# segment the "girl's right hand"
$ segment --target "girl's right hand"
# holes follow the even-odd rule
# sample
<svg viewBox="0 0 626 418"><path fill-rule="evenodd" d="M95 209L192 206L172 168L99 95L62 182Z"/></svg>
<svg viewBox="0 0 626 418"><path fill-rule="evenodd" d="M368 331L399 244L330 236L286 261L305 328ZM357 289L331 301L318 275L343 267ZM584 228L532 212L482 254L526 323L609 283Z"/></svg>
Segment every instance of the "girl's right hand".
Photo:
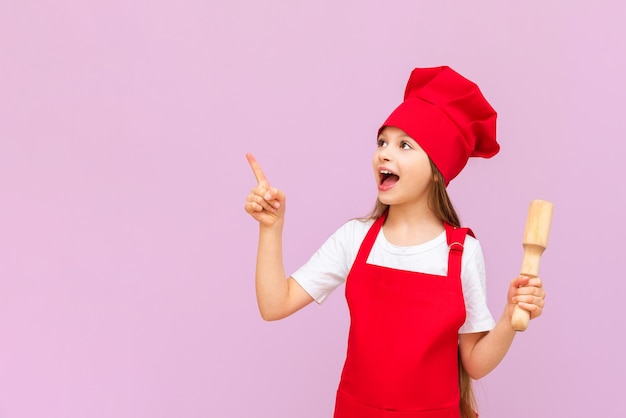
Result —
<svg viewBox="0 0 626 418"><path fill-rule="evenodd" d="M286 196L283 192L270 186L260 166L252 154L247 153L246 157L258 183L256 187L252 189L246 200L244 208L253 218L259 222L261 226L270 227L281 224L284 220Z"/></svg>

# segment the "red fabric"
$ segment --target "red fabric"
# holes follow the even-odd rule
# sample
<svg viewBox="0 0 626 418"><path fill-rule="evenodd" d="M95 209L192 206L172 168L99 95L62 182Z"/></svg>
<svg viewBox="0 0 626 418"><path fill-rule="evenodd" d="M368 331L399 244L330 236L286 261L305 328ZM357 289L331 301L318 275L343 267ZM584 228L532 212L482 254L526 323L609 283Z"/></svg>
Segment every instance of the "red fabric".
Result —
<svg viewBox="0 0 626 418"><path fill-rule="evenodd" d="M372 225L361 246L346 282L346 294L351 316L347 355L338 390L334 418L459 418L458 347L458 331L465 319L465 309L460 278L463 244L467 230L446 225L446 233L450 247L448 277L406 271L366 264L367 258L384 221L384 215Z"/></svg>
<svg viewBox="0 0 626 418"><path fill-rule="evenodd" d="M403 103L393 111L382 126L394 126L403 130L423 148L443 175L447 184L461 172L470 157L480 157L489 158L498 153L500 147L496 140L496 112L487 101L476 84L457 73L448 66L432 68L415 68L407 84Z"/></svg>

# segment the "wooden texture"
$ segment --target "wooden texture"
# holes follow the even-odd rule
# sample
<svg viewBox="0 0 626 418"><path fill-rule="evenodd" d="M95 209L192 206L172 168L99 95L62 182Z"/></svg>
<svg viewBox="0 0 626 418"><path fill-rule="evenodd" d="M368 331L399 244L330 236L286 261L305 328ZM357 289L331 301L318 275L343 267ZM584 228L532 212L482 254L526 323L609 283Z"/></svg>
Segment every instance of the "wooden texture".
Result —
<svg viewBox="0 0 626 418"><path fill-rule="evenodd" d="M530 204L523 239L524 255L520 274L529 277L538 277L541 257L547 246L553 211L553 203L541 200L533 200ZM516 305L513 313L511 322L513 328L517 331L523 331L527 328L530 317L530 313Z"/></svg>

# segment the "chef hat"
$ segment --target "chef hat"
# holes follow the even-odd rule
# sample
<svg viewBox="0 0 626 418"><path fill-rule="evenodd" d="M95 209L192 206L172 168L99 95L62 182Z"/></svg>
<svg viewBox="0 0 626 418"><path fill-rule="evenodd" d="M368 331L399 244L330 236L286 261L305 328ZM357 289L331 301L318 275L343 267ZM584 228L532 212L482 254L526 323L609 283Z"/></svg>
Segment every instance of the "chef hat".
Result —
<svg viewBox="0 0 626 418"><path fill-rule="evenodd" d="M446 185L460 173L470 157L475 156L489 158L495 155L500 148L496 140L496 112L486 100L475 83L465 78L447 66L432 68L415 68L412 72L406 87L403 103L392 112L381 128L392 126L402 129L422 147L443 175Z"/></svg>

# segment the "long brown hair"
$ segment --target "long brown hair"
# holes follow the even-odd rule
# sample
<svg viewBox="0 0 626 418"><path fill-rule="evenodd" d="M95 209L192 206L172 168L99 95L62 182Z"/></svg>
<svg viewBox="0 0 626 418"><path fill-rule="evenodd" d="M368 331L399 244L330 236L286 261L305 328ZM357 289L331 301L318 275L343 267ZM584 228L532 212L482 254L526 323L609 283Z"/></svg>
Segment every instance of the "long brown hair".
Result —
<svg viewBox="0 0 626 418"><path fill-rule="evenodd" d="M428 201L429 207L437 217L453 226L460 227L460 221L447 192L443 176L431 160L430 163L434 180L431 184L431 186L428 196ZM460 406L461 418L476 418L477 405L472 386L471 378L463 366L459 350L458 357L459 385L460 391ZM373 209L366 219L376 219L383 215L390 205L384 204L377 199Z"/></svg>

